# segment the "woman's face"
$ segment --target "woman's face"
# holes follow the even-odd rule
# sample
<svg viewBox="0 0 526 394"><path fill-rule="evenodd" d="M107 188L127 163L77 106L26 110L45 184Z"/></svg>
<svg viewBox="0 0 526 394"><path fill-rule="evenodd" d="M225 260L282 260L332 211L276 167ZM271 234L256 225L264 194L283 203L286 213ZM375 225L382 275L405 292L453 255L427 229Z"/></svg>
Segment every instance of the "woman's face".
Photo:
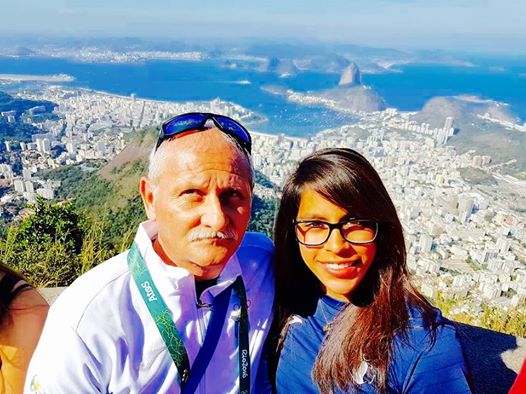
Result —
<svg viewBox="0 0 526 394"><path fill-rule="evenodd" d="M372 263L376 254L376 241L364 244L353 244L345 240L338 229L334 229L325 243L318 246L306 246L299 243L300 253L305 263L322 284L327 295L338 300L349 302L349 297L364 277ZM321 221L334 224L348 218L353 217L352 213L334 204L312 189L308 188L303 189L296 221Z"/></svg>

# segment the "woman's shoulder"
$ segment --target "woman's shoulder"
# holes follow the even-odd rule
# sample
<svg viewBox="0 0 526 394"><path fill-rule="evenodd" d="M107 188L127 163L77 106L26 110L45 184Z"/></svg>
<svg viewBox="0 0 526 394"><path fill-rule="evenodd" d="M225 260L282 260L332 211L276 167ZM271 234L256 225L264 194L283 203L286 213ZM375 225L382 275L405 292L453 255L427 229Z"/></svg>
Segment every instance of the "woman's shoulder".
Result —
<svg viewBox="0 0 526 394"><path fill-rule="evenodd" d="M444 317L439 309L433 307L431 316L426 318L426 313L418 308L410 308L410 319L408 327L405 333L395 338L393 350L393 372L400 387L427 387L432 384L438 387L443 384L454 392L469 392L469 387L467 383L469 375L457 329L455 323Z"/></svg>
<svg viewBox="0 0 526 394"><path fill-rule="evenodd" d="M48 314L49 306L46 301L35 288L29 287L25 287L18 292L10 304L8 310L8 314L5 318L3 326L3 334L7 335L17 342L17 338L24 338L26 335L26 328L30 326L36 329L42 327Z"/></svg>
<svg viewBox="0 0 526 394"><path fill-rule="evenodd" d="M7 320L14 319L19 314L26 314L30 313L46 315L49 307L46 301L35 288L31 286L18 275L12 272L2 270L0 273L0 294L1 302L5 310L9 311L9 315L2 317L3 323Z"/></svg>
<svg viewBox="0 0 526 394"><path fill-rule="evenodd" d="M400 335L396 338L403 343L404 339L413 349L423 351L432 346L446 347L452 344L456 345L459 343L457 329L457 325L452 321L444 317L440 309L432 306L430 310L425 311L421 308L414 306L408 306L409 320L405 335Z"/></svg>
<svg viewBox="0 0 526 394"><path fill-rule="evenodd" d="M47 302L38 291L37 289L30 287L25 287L15 296L9 308L13 311L22 310L30 310L30 309L47 311L49 307Z"/></svg>
<svg viewBox="0 0 526 394"><path fill-rule="evenodd" d="M43 297L39 294L37 290L26 285L25 281L19 281L12 289L14 296L8 307L8 313L4 316L0 332L0 357L2 365L2 375L3 383L8 392L21 392L28 363L40 336L47 314L49 306Z"/></svg>

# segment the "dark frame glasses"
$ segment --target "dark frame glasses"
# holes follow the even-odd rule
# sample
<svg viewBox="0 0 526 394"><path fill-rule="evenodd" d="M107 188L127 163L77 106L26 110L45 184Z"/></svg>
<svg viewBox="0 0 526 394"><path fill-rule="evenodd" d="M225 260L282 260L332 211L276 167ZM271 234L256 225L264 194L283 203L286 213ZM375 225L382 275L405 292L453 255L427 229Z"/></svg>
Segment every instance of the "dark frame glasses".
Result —
<svg viewBox="0 0 526 394"><path fill-rule="evenodd" d="M367 244L374 242L378 236L379 226L377 222L369 220L354 218L349 218L336 223L330 223L319 220L293 220L296 240L301 244L307 246L319 246L324 244L330 237L333 230L337 229L344 240L349 243L358 245ZM362 233L373 231L373 236L368 239L354 239L348 237L352 232L356 233L360 232ZM307 233L311 230L308 228L312 225L316 229L321 230L315 238L319 238L315 241L311 242L307 242ZM345 226L349 226L349 234L348 235L344 229Z"/></svg>
<svg viewBox="0 0 526 394"><path fill-rule="evenodd" d="M226 116L210 113L191 112L176 116L164 122L160 127L158 141L155 149L157 150L164 140L174 136L188 131L197 130L204 130L208 120L212 120L216 127L223 132L233 137L246 151L250 155L251 153L252 139L247 129L235 120Z"/></svg>

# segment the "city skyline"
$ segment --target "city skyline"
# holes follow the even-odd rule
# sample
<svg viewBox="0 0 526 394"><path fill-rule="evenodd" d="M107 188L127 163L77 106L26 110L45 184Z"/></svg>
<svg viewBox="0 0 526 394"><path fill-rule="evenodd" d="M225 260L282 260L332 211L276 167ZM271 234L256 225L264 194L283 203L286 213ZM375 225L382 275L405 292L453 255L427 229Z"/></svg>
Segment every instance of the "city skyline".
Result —
<svg viewBox="0 0 526 394"><path fill-rule="evenodd" d="M76 37L124 37L128 36L148 38L157 37L201 42L204 38L219 41L229 39L260 39L338 42L377 47L390 47L402 49L438 49L454 51L496 53L526 54L526 27L522 19L526 12L526 2L485 0L445 1L435 5L419 0L375 0L365 3L353 1L335 0L320 4L313 1L297 1L279 2L274 0L256 4L249 4L236 0L218 3L208 0L195 4L156 0L147 4L136 0L129 1L115 0L110 4L98 0L92 1L80 0L72 3L61 0L51 0L45 3L32 0L2 4L0 35L7 36L22 35Z"/></svg>

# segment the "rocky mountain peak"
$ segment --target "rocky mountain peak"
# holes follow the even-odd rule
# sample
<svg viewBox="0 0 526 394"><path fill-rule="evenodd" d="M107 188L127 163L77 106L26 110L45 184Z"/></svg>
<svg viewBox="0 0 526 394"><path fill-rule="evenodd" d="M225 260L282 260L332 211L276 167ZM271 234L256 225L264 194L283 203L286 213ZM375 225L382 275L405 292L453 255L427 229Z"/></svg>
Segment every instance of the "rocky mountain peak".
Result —
<svg viewBox="0 0 526 394"><path fill-rule="evenodd" d="M356 63L352 62L349 66L345 68L341 76L339 83L340 87L342 85L361 85L362 82L361 77L361 73Z"/></svg>

